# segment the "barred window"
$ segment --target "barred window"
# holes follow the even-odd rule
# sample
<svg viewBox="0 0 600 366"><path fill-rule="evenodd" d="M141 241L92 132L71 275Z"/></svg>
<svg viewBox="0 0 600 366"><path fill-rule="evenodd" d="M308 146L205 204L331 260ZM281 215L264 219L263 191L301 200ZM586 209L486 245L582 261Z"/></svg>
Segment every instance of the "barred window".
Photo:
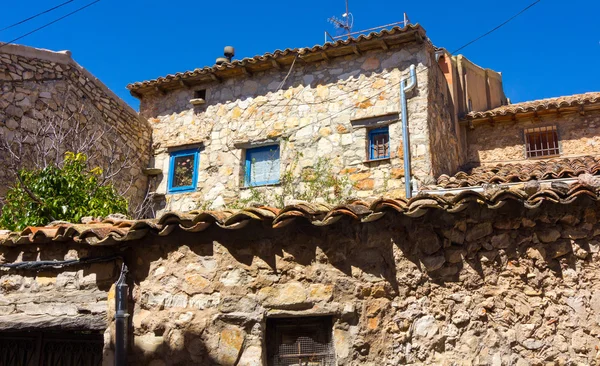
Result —
<svg viewBox="0 0 600 366"><path fill-rule="evenodd" d="M525 129L525 134L526 154L527 158L553 156L560 155L558 134L556 126L549 126L547 127L542 127Z"/></svg>
<svg viewBox="0 0 600 366"><path fill-rule="evenodd" d="M380 128L374 129L369 131L369 160L385 159L390 157L389 140L389 129L387 126Z"/></svg>
<svg viewBox="0 0 600 366"><path fill-rule="evenodd" d="M271 366L288 366L305 365L332 366L336 365L334 347L332 337L332 318L329 316L321 316L319 317L279 318L271 318L267 319L267 342L268 364Z"/></svg>

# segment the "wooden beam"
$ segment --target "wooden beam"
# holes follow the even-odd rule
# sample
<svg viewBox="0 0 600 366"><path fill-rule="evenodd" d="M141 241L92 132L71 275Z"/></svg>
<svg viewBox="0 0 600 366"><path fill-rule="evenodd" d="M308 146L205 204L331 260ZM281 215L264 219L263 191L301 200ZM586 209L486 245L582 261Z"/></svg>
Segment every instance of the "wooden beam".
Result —
<svg viewBox="0 0 600 366"><path fill-rule="evenodd" d="M468 124L469 129L473 130L474 129L474 125L472 120L470 120L469 119Z"/></svg>
<svg viewBox="0 0 600 366"><path fill-rule="evenodd" d="M142 98L142 94L132 90L130 90L130 94L134 97L141 100Z"/></svg>
<svg viewBox="0 0 600 366"><path fill-rule="evenodd" d="M323 60L330 61L330 59L328 55L327 55L325 51L321 52L320 54L323 59Z"/></svg>
<svg viewBox="0 0 600 366"><path fill-rule="evenodd" d="M423 43L424 41L423 37L418 33L419 32L415 33L415 39L417 42L418 43Z"/></svg>
<svg viewBox="0 0 600 366"><path fill-rule="evenodd" d="M251 77L253 75L251 71L250 72L246 66L243 66L242 69L242 71L246 76Z"/></svg>
<svg viewBox="0 0 600 366"><path fill-rule="evenodd" d="M190 87L189 84L186 83L183 79L179 79L179 84L183 87L187 89L191 88Z"/></svg>
<svg viewBox="0 0 600 366"><path fill-rule="evenodd" d="M155 86L155 90L162 95L166 95L167 93L164 89L158 86Z"/></svg>
<svg viewBox="0 0 600 366"><path fill-rule="evenodd" d="M362 55L360 51L356 45L354 44L351 46L353 51L356 55L360 56Z"/></svg>
<svg viewBox="0 0 600 366"><path fill-rule="evenodd" d="M380 40L379 44L380 44L383 50L389 50L389 47L386 41L382 39L383 40Z"/></svg>
<svg viewBox="0 0 600 366"><path fill-rule="evenodd" d="M275 69L281 69L281 65L274 59L271 59L271 63Z"/></svg>
<svg viewBox="0 0 600 366"><path fill-rule="evenodd" d="M580 104L579 109L578 111L581 116L585 116L586 112L585 113L585 109L583 105L581 105Z"/></svg>
<svg viewBox="0 0 600 366"><path fill-rule="evenodd" d="M215 74L211 72L210 74L209 72L209 75L213 81L220 82L222 82L222 79Z"/></svg>

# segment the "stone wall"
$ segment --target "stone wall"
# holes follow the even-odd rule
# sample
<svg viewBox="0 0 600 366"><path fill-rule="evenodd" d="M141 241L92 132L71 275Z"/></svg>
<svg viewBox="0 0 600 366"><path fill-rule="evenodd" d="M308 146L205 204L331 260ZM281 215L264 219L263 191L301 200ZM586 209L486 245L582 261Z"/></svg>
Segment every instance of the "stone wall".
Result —
<svg viewBox="0 0 600 366"><path fill-rule="evenodd" d="M409 96L408 105L412 155L415 162L413 167L417 180L429 179L432 173L428 136L428 91L429 71L425 69L433 63L433 50L429 43L414 43L399 48L370 51L360 56L347 56L316 63L296 62L289 76L285 79L288 69L256 73L250 77L230 79L205 86L207 90L206 105L194 108L190 103L195 90L183 89L142 96L140 113L151 122L154 130L153 140L155 144L154 166L162 169L163 175L156 192L167 193L167 179L169 171L169 151L184 146L200 146L200 165L197 190L192 193L167 195L165 210L188 210L200 207L219 207L250 196L250 191L243 188L244 149L260 144L277 143L281 146L281 172L293 168L293 176L299 177L302 171L315 165L319 159L325 159L334 175L347 177L354 186L353 196L363 197L380 195L384 192L394 196L404 196L404 174L401 143L401 126L398 121L390 125L391 159L377 162L367 162L367 128L362 124L365 118L385 116L399 112L399 80L407 75L410 64L417 65L418 86ZM269 192L281 192L281 187L270 188Z"/></svg>
<svg viewBox="0 0 600 366"><path fill-rule="evenodd" d="M109 290L118 277L119 269L115 261L112 261L64 268L24 269L17 270L4 268L0 270L0 334L7 336L16 332L51 332L59 331L66 332L105 333L107 347L104 352L104 358L110 361L112 356L110 349L110 332L105 332L108 328L107 310L114 307L114 295ZM63 242L61 243L47 243L42 246L1 247L0 252L0 263L10 263L26 261L60 261L78 259L86 257L98 257L113 253L113 248L96 248Z"/></svg>
<svg viewBox="0 0 600 366"><path fill-rule="evenodd" d="M117 188L128 197L132 208L138 205L146 194L147 180L141 170L147 166L150 155L150 146L151 133L149 124L97 79L73 60L68 51L55 52L16 45L9 45L2 48L0 55L0 132L10 141L14 141L21 133L33 136L41 127L50 124L58 126L62 123L65 129L75 128L76 122L81 127L75 138L82 138L100 135L99 131L107 131L91 150L98 152L98 158L93 161L106 169L108 160L115 159L113 166L120 166L126 160L126 167L115 179ZM0 168L0 195L4 195L6 187L12 185L12 175L5 169ZM30 144L41 144L46 142L38 140L34 142L29 140ZM5 155L0 160L0 164L7 166L3 160L9 157Z"/></svg>
<svg viewBox="0 0 600 366"><path fill-rule="evenodd" d="M255 222L239 230L209 229L198 234L175 229L165 236L151 236L126 246L97 248L66 243L35 246L0 247L0 255L7 263L40 259L60 259L123 253L131 271L127 280L132 288L130 364L267 365L267 318L327 315L333 320L331 332L338 365L559 365L598 365L600 341L600 276L600 223L600 204L584 197L568 205L545 203L536 209L527 209L513 200L492 211L473 202L469 208L454 214L431 210L424 216L415 219L389 212L377 222L362 224L347 218L322 228L300 220L277 231ZM112 325L113 300L108 288L116 279L117 266L107 263L38 273L28 270L2 270L0 278L1 330L26 328L32 318L38 329L55 326L73 329L88 324L91 328L104 325L98 320L106 316ZM105 364L112 364L113 326L105 334Z"/></svg>
<svg viewBox="0 0 600 366"><path fill-rule="evenodd" d="M363 225L348 220L323 229L300 223L278 232L255 228L198 236L183 233L146 245L132 254L135 308L133 318L136 362L156 365L173 364L266 365L266 317L331 315L334 319L332 333L338 365L396 365L400 364L455 365L540 365L597 364L600 332L597 321L600 316L599 242L600 228L597 222L600 207L594 202L580 202L569 206L545 204L533 211L508 203L497 211L474 206L460 214L431 213L419 219L390 215L375 223Z"/></svg>
<svg viewBox="0 0 600 366"><path fill-rule="evenodd" d="M515 121L499 121L495 123L476 123L474 129L467 130L468 146L468 163L474 165L496 164L506 162L525 162L525 152L524 129L534 127L557 126L560 143L561 157L592 155L600 154L600 111L591 111L582 116L578 113L548 114L540 114L539 118L520 118Z"/></svg>
<svg viewBox="0 0 600 366"><path fill-rule="evenodd" d="M439 67L433 67L429 69L428 78L428 125L430 144L429 150L431 151L431 176L436 177L442 174L449 174L456 172L461 162L459 139L459 132L457 128L455 108L450 87L444 75L443 70ZM431 54L431 63L435 64L434 54ZM423 183L430 184L435 182L433 181Z"/></svg>

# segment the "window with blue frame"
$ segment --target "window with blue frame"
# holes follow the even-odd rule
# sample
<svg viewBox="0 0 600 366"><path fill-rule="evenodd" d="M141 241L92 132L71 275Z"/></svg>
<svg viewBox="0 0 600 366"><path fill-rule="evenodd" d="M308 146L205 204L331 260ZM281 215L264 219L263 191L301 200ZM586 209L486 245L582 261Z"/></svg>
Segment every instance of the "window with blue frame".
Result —
<svg viewBox="0 0 600 366"><path fill-rule="evenodd" d="M168 189L169 193L188 192L196 190L198 171L199 153L199 149L189 149L185 150L175 151L170 154L170 162L168 184Z"/></svg>
<svg viewBox="0 0 600 366"><path fill-rule="evenodd" d="M245 177L244 182L245 186L256 186L274 184L278 183L280 178L280 149L278 145L269 145L271 146L266 146L248 149L246 151Z"/></svg>
<svg viewBox="0 0 600 366"><path fill-rule="evenodd" d="M369 141L369 160L385 159L390 157L389 138L389 128L387 127L383 127L370 130L368 135Z"/></svg>

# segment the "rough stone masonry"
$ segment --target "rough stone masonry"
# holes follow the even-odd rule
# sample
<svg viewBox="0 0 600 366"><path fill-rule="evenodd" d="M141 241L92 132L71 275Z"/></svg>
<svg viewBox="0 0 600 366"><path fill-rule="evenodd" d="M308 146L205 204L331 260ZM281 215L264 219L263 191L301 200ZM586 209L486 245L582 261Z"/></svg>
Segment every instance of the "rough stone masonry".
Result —
<svg viewBox="0 0 600 366"><path fill-rule="evenodd" d="M320 159L326 159L328 167L334 175L348 178L353 188L351 195L364 198L386 194L396 197L404 196L404 173L401 124L399 120L399 81L408 76L409 65L417 66L417 88L410 94L408 105L412 166L417 185L430 184L436 175L456 169L458 165L457 133L453 126L451 99L442 71L436 64L434 47L428 43L411 42L385 51L373 50L320 62L306 63L298 61L292 69L262 71L249 76L231 78L192 88L181 88L162 93L146 93L141 99L140 114L149 120L153 128L154 157L152 165L162 171L156 192L167 194L163 210L189 211L201 207L221 208L251 195L251 191L244 187L244 149L271 144L280 145L281 172L289 171L298 179L305 170L315 166ZM190 193L168 194L169 153L188 147L201 148L196 190ZM368 130L374 127L389 125L390 158L368 162ZM198 107L191 104L196 89L206 89L206 104ZM283 187L276 185L265 190L282 195ZM444 148L443 156L432 157L431 152ZM306 184L297 179L298 188L301 192ZM321 192L325 196L333 192Z"/></svg>
<svg viewBox="0 0 600 366"><path fill-rule="evenodd" d="M600 327L600 243L599 206L596 200L581 198L567 205L547 203L529 210L517 201L508 201L492 210L475 202L457 214L434 208L416 219L391 211L378 221L362 224L347 217L330 226L319 227L301 219L278 230L256 221L239 230L222 229L215 225L200 233L172 227L161 235L101 248L68 242L1 247L0 256L7 262L45 258L71 258L121 252L130 268L131 304L131 364L164 365L267 365L272 363L266 346L268 318L331 316L331 333L337 365L599 365ZM113 316L113 296L104 283L116 280L115 266L106 265L68 270L52 270L37 274L30 271L3 271L0 280L1 325L7 320L54 316L87 319L78 325L95 324L98 314L106 317L105 364L112 364ZM17 299L31 299L23 305Z"/></svg>
<svg viewBox="0 0 600 366"><path fill-rule="evenodd" d="M139 117L137 113L96 78L72 59L69 52L55 52L18 45L4 45L0 54L0 133L9 142L17 141L20 135L36 136L37 141L27 140L25 145L43 144L54 138L51 130L39 135L40 128L49 124L68 130L80 126L76 137L84 140L93 136L101 137L90 151L97 152L98 158L92 162L106 169L108 161L113 160L113 167L122 166L126 167L114 178L117 189L130 199L130 206L134 208L140 204L146 194L147 180L141 170L147 166L150 154L151 131L147 121ZM13 183L12 173L6 167L9 154L4 154L0 159L0 196L4 194L7 187ZM28 165L33 150L25 146L24 165Z"/></svg>

